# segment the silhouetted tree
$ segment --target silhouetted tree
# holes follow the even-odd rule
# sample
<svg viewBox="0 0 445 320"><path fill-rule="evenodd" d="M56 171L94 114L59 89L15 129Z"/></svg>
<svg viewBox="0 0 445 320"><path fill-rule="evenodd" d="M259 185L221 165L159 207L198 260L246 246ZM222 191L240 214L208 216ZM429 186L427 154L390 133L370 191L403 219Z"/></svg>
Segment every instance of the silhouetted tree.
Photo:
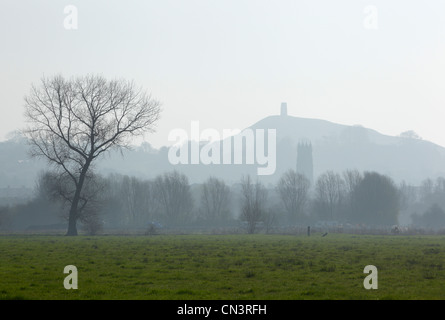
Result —
<svg viewBox="0 0 445 320"><path fill-rule="evenodd" d="M290 223L295 223L303 216L305 208L307 204L309 196L310 182L303 174L296 173L294 170L290 169L284 173L278 182L276 188L279 195L282 201L287 212Z"/></svg>
<svg viewBox="0 0 445 320"><path fill-rule="evenodd" d="M400 209L407 209L413 206L418 200L418 194L416 191L415 187L406 183L406 181L402 181L399 186L398 191L399 189L399 199Z"/></svg>
<svg viewBox="0 0 445 320"><path fill-rule="evenodd" d="M146 181L133 177L124 176L121 182L120 189L120 200L122 201L124 216L125 214L125 225L135 226L148 223L149 218L152 218L154 209L154 194L153 185L150 181Z"/></svg>
<svg viewBox="0 0 445 320"><path fill-rule="evenodd" d="M344 194L344 182L339 174L332 171L327 171L318 177L315 187L315 203L317 210L322 217L327 218L331 220L338 218L336 214L340 207Z"/></svg>
<svg viewBox="0 0 445 320"><path fill-rule="evenodd" d="M193 207L193 200L191 195L189 182L187 176L176 171L172 171L163 174L156 177L153 185L155 198L159 203L161 212L165 218L166 221L170 223L182 223L191 218L191 214Z"/></svg>
<svg viewBox="0 0 445 320"><path fill-rule="evenodd" d="M104 195L106 182L101 176L95 175L91 170L85 177L84 185L80 194L79 198L77 218L81 222L88 233L93 234L100 230L102 226L100 217L104 203ZM39 175L36 185L36 199L40 199L40 201L46 201L51 202L56 205L59 204L62 215L65 219L68 219L68 214L76 191L76 187L70 177L65 172L45 172Z"/></svg>
<svg viewBox="0 0 445 320"><path fill-rule="evenodd" d="M433 201L434 191L434 182L432 179L428 178L424 180L423 179L420 189L421 202L428 202Z"/></svg>
<svg viewBox="0 0 445 320"><path fill-rule="evenodd" d="M268 193L266 189L262 183L257 180L254 184L249 174L248 176L243 177L241 181L241 219L247 223L247 232L251 234L255 232L259 221L260 222L266 211L266 202Z"/></svg>
<svg viewBox="0 0 445 320"><path fill-rule="evenodd" d="M399 136L402 138L415 139L420 140L422 139L416 132L412 130L408 130L408 131L401 132Z"/></svg>
<svg viewBox="0 0 445 320"><path fill-rule="evenodd" d="M411 185L404 181L402 181L398 187L399 196L400 220L404 219L403 218L408 220L411 215L416 212L423 207L420 201L420 195L419 188L415 186ZM402 221L399 222L402 223Z"/></svg>
<svg viewBox="0 0 445 320"><path fill-rule="evenodd" d="M203 214L205 219L212 221L222 221L228 218L229 211L228 207L230 198L230 189L223 180L213 177L209 177L202 186L201 202L201 206Z"/></svg>
<svg viewBox="0 0 445 320"><path fill-rule="evenodd" d="M160 114L160 104L130 82L119 80L109 81L100 76L88 76L67 80L61 76L56 76L52 78L42 78L40 87L32 86L31 91L25 99L25 117L30 126L23 131L32 146L31 155L46 158L56 169L70 179L75 188L71 201L68 219L68 228L67 235L77 235L77 228L76 223L79 218L79 204L85 181L96 159L108 151L128 147L130 142L129 138L147 132L154 132L154 125Z"/></svg>
<svg viewBox="0 0 445 320"><path fill-rule="evenodd" d="M361 174L358 170L347 170L343 172L344 190L344 216L345 220L350 219L354 215L357 210L357 204L358 206L357 200L355 196L355 190L363 178Z"/></svg>
<svg viewBox="0 0 445 320"><path fill-rule="evenodd" d="M0 206L0 229L9 227L10 223L10 215L9 208L5 206Z"/></svg>
<svg viewBox="0 0 445 320"><path fill-rule="evenodd" d="M435 229L445 228L445 212L443 208L436 203L434 203L425 211L423 215L415 215L417 214L412 215L413 224L420 226Z"/></svg>
<svg viewBox="0 0 445 320"><path fill-rule="evenodd" d="M355 198L356 196L358 206L357 211L353 218L357 222L379 225L393 225L398 223L399 205L399 195L398 190L392 179L387 176L374 172L365 172L362 180L357 186L355 190Z"/></svg>

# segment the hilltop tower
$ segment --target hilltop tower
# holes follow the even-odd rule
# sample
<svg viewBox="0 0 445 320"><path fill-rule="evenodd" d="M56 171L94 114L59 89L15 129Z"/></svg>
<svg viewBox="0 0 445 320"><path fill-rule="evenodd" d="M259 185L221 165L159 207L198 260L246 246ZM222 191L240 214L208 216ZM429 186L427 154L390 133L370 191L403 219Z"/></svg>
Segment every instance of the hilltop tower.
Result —
<svg viewBox="0 0 445 320"><path fill-rule="evenodd" d="M287 104L286 102L282 102L281 105L281 110L280 115L283 116L287 116Z"/></svg>
<svg viewBox="0 0 445 320"><path fill-rule="evenodd" d="M313 185L313 163L312 150L312 146L310 142L299 142L297 148L297 157L296 172L302 174L310 181L311 185Z"/></svg>

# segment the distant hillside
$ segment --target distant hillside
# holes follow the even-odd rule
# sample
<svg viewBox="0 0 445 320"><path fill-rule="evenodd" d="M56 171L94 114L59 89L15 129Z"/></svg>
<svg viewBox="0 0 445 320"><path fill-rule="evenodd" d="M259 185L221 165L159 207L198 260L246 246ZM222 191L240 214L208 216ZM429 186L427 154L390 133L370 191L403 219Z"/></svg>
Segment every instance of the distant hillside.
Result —
<svg viewBox="0 0 445 320"><path fill-rule="evenodd" d="M24 139L15 138L0 143L0 188L4 188L11 187L15 188L26 187L33 187L35 183L35 179L38 173L45 168L45 161L34 159L30 159L27 152L28 148Z"/></svg>
<svg viewBox="0 0 445 320"><path fill-rule="evenodd" d="M314 169L315 176L327 170L342 171L346 169L356 169L360 171L373 170L389 175L396 180L404 180L417 183L426 178L445 174L445 148L424 140L390 136L381 134L377 131L359 126L350 126L337 124L323 120L300 118L289 116L270 116L254 124L252 128L256 129L277 128L277 140L279 144L278 158L280 162L279 168L295 167L296 155L296 144L300 141L310 141L313 147Z"/></svg>
<svg viewBox="0 0 445 320"><path fill-rule="evenodd" d="M277 166L274 176L260 176L267 183L275 183L281 174L289 168L296 169L296 155L298 142L303 141L311 142L313 150L314 177L327 170L342 171L348 169L357 169L361 171L372 170L387 174L397 181L405 180L410 183L417 184L425 178L445 175L445 148L424 140L383 135L374 130L356 126L342 125L323 120L276 115L267 117L257 122L247 129L276 129L277 152L276 156ZM192 183L202 181L211 175L223 178L230 183L237 183L243 174L257 175L257 165L235 164L206 165L202 164L173 165L168 162L168 148L154 149L147 143L130 151L126 150L121 153L114 153L100 160L95 167L103 174L118 173L138 176L142 178L152 178L163 172L176 169L188 175ZM27 154L27 147L24 140L16 138L0 143L0 187L32 187L39 172L48 167L44 160L30 159ZM220 142L221 154L227 152Z"/></svg>
<svg viewBox="0 0 445 320"><path fill-rule="evenodd" d="M276 159L277 167L274 175L260 177L265 182L275 183L282 173L291 168L296 169L297 147L298 142L311 142L313 151L314 178L328 169L339 172L349 169L356 169L360 171L376 171L390 176L397 182L404 180L409 183L418 184L425 178L445 175L445 148L425 140L384 135L374 130L358 126L351 126L338 124L323 120L276 115L267 117L248 127L253 130L262 129L266 132L267 129L276 129L277 153ZM247 173L256 175L257 165L178 165L175 168L189 175L194 180L204 179L211 174L233 182L238 181L241 175Z"/></svg>

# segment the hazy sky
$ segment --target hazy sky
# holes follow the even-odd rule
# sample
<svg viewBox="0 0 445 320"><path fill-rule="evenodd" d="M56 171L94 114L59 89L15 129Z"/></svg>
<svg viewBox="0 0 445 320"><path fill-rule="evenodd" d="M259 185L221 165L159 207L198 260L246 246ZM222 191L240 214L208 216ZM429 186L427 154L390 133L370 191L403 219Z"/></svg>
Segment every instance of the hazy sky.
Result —
<svg viewBox="0 0 445 320"><path fill-rule="evenodd" d="M207 0L107 1L2 0L0 4L0 112L0 140L9 132L23 127L23 98L29 91L31 83L37 83L41 77L59 73L67 77L96 72L110 78L133 79L164 104L157 132L145 139L157 147L167 144L168 133L175 128L189 129L191 120L199 120L202 128L244 128L269 115L278 113L281 102L287 102L289 115L323 119L344 124L359 124L390 135L397 135L403 131L414 130L423 138L445 146L444 124L445 120L445 0L416 1L376 0L325 1L273 0ZM64 7L72 4L78 9L78 30L64 29Z"/></svg>

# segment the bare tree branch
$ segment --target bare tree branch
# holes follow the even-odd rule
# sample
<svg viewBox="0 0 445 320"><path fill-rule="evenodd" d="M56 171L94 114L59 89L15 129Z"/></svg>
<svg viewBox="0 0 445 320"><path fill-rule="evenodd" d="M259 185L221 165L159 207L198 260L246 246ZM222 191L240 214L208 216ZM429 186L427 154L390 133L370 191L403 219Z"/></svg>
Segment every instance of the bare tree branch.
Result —
<svg viewBox="0 0 445 320"><path fill-rule="evenodd" d="M40 87L32 86L29 94L25 99L25 116L29 126L23 132L30 142L31 148L31 155L45 158L69 176L76 186L71 209L73 217L76 217L84 181L92 163L102 154L113 149L119 149L129 147L131 137L154 131L154 126L160 115L160 103L152 98L141 89L136 89L132 81L116 80L109 81L100 76L91 75L68 80L60 76L49 78L42 78ZM68 233L78 234L73 227Z"/></svg>

